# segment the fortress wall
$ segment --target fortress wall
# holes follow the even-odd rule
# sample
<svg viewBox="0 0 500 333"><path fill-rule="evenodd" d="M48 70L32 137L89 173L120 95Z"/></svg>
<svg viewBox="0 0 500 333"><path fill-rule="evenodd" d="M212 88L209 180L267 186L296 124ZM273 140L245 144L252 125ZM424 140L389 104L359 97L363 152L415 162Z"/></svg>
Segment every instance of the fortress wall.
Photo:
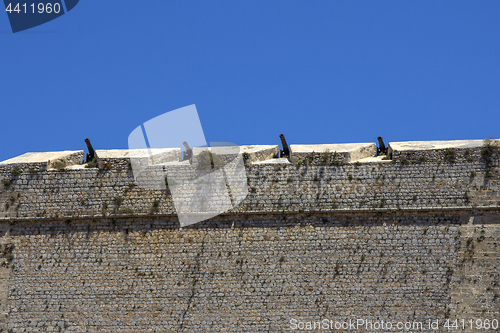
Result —
<svg viewBox="0 0 500 333"><path fill-rule="evenodd" d="M14 246L10 263L8 327L20 332L70 331L81 332L221 332L225 331L276 332L290 331L290 319L307 320L358 318L425 321L429 319L476 315L482 318L498 318L500 306L499 268L498 261L500 253L499 213L448 212L444 213L320 215L268 216L264 215L219 217L188 228L178 229L175 219L101 219L63 222L39 221L0 225L2 236L1 243ZM475 215L477 224L468 224Z"/></svg>
<svg viewBox="0 0 500 333"><path fill-rule="evenodd" d="M180 230L169 188L142 188L133 184L133 174L127 162L110 163L110 167L86 169L78 165L51 171L44 162L0 164L0 237L0 324L14 332L290 332L290 320L355 319L425 321L429 319L500 319L500 182L498 154L485 161L479 147L456 151L453 159L446 150L419 151L414 159L394 149L393 160L336 161L335 152L309 153L287 159L246 162L249 195L230 212ZM153 166L140 176L150 185L165 183L166 167L177 170L179 177L192 177L196 173L181 163ZM264 155L275 154L270 147Z"/></svg>

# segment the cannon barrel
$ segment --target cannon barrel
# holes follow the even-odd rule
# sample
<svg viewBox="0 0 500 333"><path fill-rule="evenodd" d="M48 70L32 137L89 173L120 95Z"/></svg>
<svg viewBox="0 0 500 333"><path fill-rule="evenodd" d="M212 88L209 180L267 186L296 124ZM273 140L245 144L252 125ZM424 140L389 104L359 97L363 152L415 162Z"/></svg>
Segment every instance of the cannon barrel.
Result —
<svg viewBox="0 0 500 333"><path fill-rule="evenodd" d="M379 135L377 139L378 141L379 147L377 149L377 155L382 154L387 154L387 149L383 141L383 138L380 136Z"/></svg>
<svg viewBox="0 0 500 333"><path fill-rule="evenodd" d="M185 148L185 152L183 152L183 160L187 160L191 159L192 155L192 150L188 144L188 142L186 141L184 141L183 144Z"/></svg>
<svg viewBox="0 0 500 333"><path fill-rule="evenodd" d="M289 147L288 147L284 134L280 134L279 137L280 137L283 149L281 150L280 151L280 157L286 156L287 157L291 156L290 155Z"/></svg>
<svg viewBox="0 0 500 333"><path fill-rule="evenodd" d="M85 162L87 163L91 161L95 158L97 157L95 151L92 146L89 139L87 138L86 137L85 142L87 146L88 152L86 155L86 160Z"/></svg>

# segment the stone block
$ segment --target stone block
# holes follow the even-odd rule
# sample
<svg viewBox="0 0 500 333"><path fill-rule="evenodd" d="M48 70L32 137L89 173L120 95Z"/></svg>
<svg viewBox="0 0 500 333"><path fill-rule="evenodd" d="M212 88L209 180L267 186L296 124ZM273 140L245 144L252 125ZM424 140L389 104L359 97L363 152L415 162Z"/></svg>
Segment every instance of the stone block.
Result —
<svg viewBox="0 0 500 333"><path fill-rule="evenodd" d="M481 150L484 144L484 140L452 140L450 141L420 141L398 142L391 142L388 146L388 154L395 162L412 163L419 163L424 161L447 162L454 162L458 160L462 160L470 162L481 158Z"/></svg>
<svg viewBox="0 0 500 333"><path fill-rule="evenodd" d="M21 168L26 167L30 167L31 164L35 164L44 166L48 169L58 169L74 165L82 164L84 160L84 151L60 151L58 152L29 152L14 158L1 162L0 161L0 165L15 165Z"/></svg>
<svg viewBox="0 0 500 333"><path fill-rule="evenodd" d="M397 142L393 142L389 143L388 148L389 153L397 151L413 151L426 150L447 149L453 148L458 149L477 148L482 146L485 140L450 140L448 141L419 141Z"/></svg>
<svg viewBox="0 0 500 333"><path fill-rule="evenodd" d="M240 146L241 151L244 159L246 163L250 163L272 159L279 154L279 147L276 145L252 145L248 146Z"/></svg>
<svg viewBox="0 0 500 333"><path fill-rule="evenodd" d="M292 163L296 163L300 160L308 159L313 164L321 164L325 161L327 165L329 160L345 163L353 162L364 158L376 156L376 143L350 143L346 144L327 144L305 145L290 145Z"/></svg>
<svg viewBox="0 0 500 333"><path fill-rule="evenodd" d="M130 161L142 166L161 164L169 162L176 162L180 161L181 155L181 148L151 148L149 149L139 149L107 150L95 150L98 157L99 167L108 169L116 167L125 167Z"/></svg>
<svg viewBox="0 0 500 333"><path fill-rule="evenodd" d="M273 159L268 159L266 160L253 162L252 164L258 165L273 164L291 164L288 158L271 158Z"/></svg>

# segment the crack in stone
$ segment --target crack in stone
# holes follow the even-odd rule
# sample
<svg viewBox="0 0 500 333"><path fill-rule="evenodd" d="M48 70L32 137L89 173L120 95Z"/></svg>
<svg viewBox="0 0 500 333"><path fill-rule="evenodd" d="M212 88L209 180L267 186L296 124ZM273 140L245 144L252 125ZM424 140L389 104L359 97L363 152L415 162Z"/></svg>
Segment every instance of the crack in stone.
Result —
<svg viewBox="0 0 500 333"><path fill-rule="evenodd" d="M190 309L192 305L192 301L194 297L195 293L196 286L198 282L197 274L199 273L200 269L200 258L203 254L205 250L205 241L207 234L207 232L205 232L201 243L200 250L197 255L195 259L195 266L192 273L193 275L193 282L191 288L191 294L188 299L187 306L182 316L180 324L179 331L180 331L184 330L185 318Z"/></svg>

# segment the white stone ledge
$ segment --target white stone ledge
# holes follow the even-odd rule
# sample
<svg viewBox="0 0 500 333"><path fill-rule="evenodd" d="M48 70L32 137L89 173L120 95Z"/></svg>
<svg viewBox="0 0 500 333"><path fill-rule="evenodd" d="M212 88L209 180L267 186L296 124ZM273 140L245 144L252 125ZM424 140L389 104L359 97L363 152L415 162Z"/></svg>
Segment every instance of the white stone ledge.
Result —
<svg viewBox="0 0 500 333"><path fill-rule="evenodd" d="M397 142L392 142L388 144L389 152L394 151L401 151L432 150L452 148L462 149L473 148L478 148L483 146L485 140L452 140L450 141L419 141Z"/></svg>
<svg viewBox="0 0 500 333"><path fill-rule="evenodd" d="M181 155L181 148L152 148L150 149L144 149L102 150L96 150L97 158L108 160L138 159L151 158L154 164L165 163L167 162L180 161Z"/></svg>
<svg viewBox="0 0 500 333"><path fill-rule="evenodd" d="M255 165L275 164L291 164L289 160L286 158L272 158L274 159L270 159L262 161L253 162L252 164Z"/></svg>
<svg viewBox="0 0 500 333"><path fill-rule="evenodd" d="M0 165L15 164L21 164L40 163L47 164L47 167L51 168L53 163L57 161L61 162L67 166L79 164L83 163L84 154L83 150L79 151L69 151L47 152L29 152L2 162L0 162Z"/></svg>
<svg viewBox="0 0 500 333"><path fill-rule="evenodd" d="M356 161L350 162L350 164L359 163L365 164L366 163L390 163L393 161L391 160L383 159L387 156L371 156L373 157L368 157L360 159Z"/></svg>
<svg viewBox="0 0 500 333"><path fill-rule="evenodd" d="M345 156L346 158L345 162L351 162L363 159L364 158L377 156L376 155L377 148L375 143L348 143L344 144L324 144L302 145L290 145L290 148L292 157L299 157L302 155L307 155L312 153L316 153L320 154L324 152L341 154Z"/></svg>

